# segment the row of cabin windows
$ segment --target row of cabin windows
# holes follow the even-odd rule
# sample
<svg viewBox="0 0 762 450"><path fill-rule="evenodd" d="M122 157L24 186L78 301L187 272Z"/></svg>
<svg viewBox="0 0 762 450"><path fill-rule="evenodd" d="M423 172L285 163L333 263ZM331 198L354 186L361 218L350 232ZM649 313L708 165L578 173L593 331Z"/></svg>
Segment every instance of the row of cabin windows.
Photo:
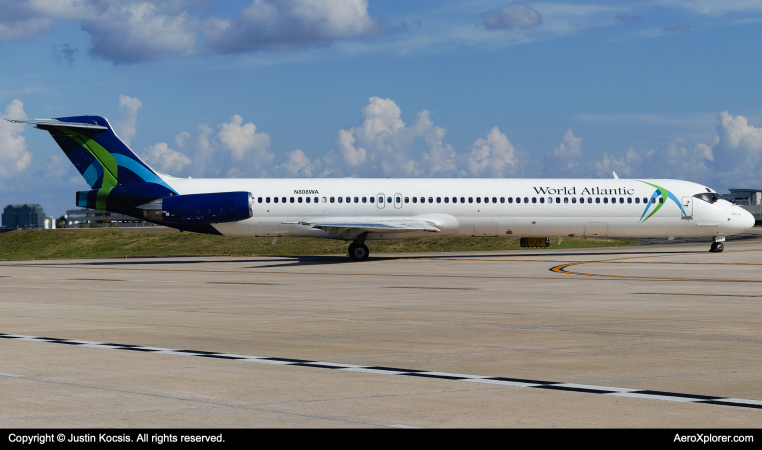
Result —
<svg viewBox="0 0 762 450"><path fill-rule="evenodd" d="M563 197L563 204L564 203L594 203L625 203L633 203L633 197L626 198L622 197L617 198L597 197L593 201L593 197L579 197L579 201L576 197ZM458 199L461 203L483 203L491 203L498 203L498 197L468 197L466 201L466 197L436 197L436 204L437 203L451 203L458 203ZM375 197L330 197L330 203L338 202L355 203L375 203ZM320 197L291 197L288 199L290 203L312 203L310 202L319 203ZM515 203L530 203L530 197L515 197ZM258 203L271 203L271 197L258 197ZM272 197L272 203L279 203L279 197ZM412 197L412 203L419 203L419 197ZM428 203L435 203L435 197L428 197ZM514 197L507 197L507 203L514 203ZM538 203L538 197L531 197L531 203ZM546 197L539 197L539 203L546 203ZM562 203L562 197L555 197L555 203ZM552 197L547 197L547 203L554 203L554 198ZM649 198L643 197L641 202L644 204L649 202ZM642 199L634 197L634 203L640 204ZM426 203L427 197L420 197L420 203ZM287 203L287 197L281 197L280 202ZM506 197L500 197L499 202L506 203ZM397 196L395 199L396 203L401 203L401 197ZM410 197L405 197L403 202L410 203ZM378 202L383 204L384 198L379 196ZM392 197L388 197L386 202L390 203L393 201ZM656 203L657 198L651 198L650 203ZM663 203L663 198L658 198L658 203ZM323 196L323 203L326 203L327 198Z"/></svg>

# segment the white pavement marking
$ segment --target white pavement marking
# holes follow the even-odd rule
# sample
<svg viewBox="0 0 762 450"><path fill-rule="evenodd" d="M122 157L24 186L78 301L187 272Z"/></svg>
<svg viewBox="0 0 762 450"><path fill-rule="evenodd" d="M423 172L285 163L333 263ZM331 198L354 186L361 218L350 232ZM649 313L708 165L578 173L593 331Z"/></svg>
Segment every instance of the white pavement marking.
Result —
<svg viewBox="0 0 762 450"><path fill-rule="evenodd" d="M498 385L578 392L635 398L692 403L717 404L762 409L762 401L758 400L730 398L719 398L678 393L660 392L637 389L580 384L517 379L433 371L410 370L399 368L368 366L318 361L299 360L258 356L174 349L158 347L112 344L75 340L60 339L0 333L1 338L56 344L73 345L92 348L126 350L182 356L217 358L227 358L237 360L276 365L291 365L313 367L323 367L348 371L387 375L396 375L444 379ZM22 378L25 376L3 373L0 376Z"/></svg>

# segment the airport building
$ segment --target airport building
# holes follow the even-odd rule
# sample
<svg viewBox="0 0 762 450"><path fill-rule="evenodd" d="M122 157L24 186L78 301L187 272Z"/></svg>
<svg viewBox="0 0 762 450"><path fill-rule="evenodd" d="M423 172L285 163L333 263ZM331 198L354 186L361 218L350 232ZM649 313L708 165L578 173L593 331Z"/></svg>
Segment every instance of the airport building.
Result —
<svg viewBox="0 0 762 450"><path fill-rule="evenodd" d="M757 226L762 224L762 189L742 189L730 188L730 194L721 195L722 198L731 202L750 212L755 218Z"/></svg>
<svg viewBox="0 0 762 450"><path fill-rule="evenodd" d="M63 228L88 228L92 226L115 227L144 227L151 226L151 223L130 216L92 209L83 208L85 209L69 210L66 213Z"/></svg>
<svg viewBox="0 0 762 450"><path fill-rule="evenodd" d="M23 205L7 205L4 209L2 215L2 227L8 229L24 228L28 229L45 228L45 224L46 216L40 204L25 204Z"/></svg>

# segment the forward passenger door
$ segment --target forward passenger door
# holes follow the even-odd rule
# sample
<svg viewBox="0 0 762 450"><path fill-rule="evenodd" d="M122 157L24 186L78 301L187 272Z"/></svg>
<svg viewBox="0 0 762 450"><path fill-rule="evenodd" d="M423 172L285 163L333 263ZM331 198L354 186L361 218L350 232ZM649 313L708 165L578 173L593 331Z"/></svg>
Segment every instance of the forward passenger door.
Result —
<svg viewBox="0 0 762 450"><path fill-rule="evenodd" d="M691 217L693 216L693 197L683 197L682 200L682 205L683 209L685 212L686 216Z"/></svg>

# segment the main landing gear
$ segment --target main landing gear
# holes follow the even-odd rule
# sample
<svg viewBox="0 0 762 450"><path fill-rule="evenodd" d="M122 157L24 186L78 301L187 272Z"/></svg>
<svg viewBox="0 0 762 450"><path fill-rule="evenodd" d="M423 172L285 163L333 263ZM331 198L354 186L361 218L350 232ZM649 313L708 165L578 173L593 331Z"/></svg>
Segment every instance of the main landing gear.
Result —
<svg viewBox="0 0 762 450"><path fill-rule="evenodd" d="M721 252L724 250L724 246L723 242L726 238L723 236L716 236L713 240L713 242L709 251L712 252Z"/></svg>
<svg viewBox="0 0 762 450"><path fill-rule="evenodd" d="M368 258L369 254L369 249L364 243L365 240L369 232L364 232L357 236L357 237L350 245L348 250L350 258L355 261L364 261Z"/></svg>

